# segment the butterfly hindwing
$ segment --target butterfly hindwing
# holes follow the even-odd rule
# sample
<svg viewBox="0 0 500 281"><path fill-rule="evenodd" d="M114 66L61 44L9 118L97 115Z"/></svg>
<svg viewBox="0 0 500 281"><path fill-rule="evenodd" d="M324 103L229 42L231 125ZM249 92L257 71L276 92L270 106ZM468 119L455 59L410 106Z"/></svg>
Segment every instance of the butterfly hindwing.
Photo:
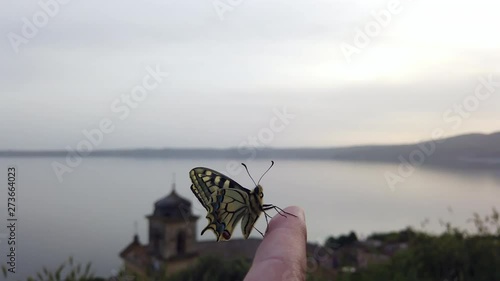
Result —
<svg viewBox="0 0 500 281"><path fill-rule="evenodd" d="M258 206L259 202L255 200L254 199L253 195L250 198L250 210L247 215L242 218L241 228L245 239L247 239L248 238L253 227L259 217L261 213L260 206Z"/></svg>
<svg viewBox="0 0 500 281"><path fill-rule="evenodd" d="M212 195L212 212L206 215L210 222L208 228L214 230L215 235L217 236L217 240L229 240L231 237L235 227L238 222L249 215L248 197L247 193L237 189L226 189L222 188ZM211 218L216 218L212 221L210 221Z"/></svg>

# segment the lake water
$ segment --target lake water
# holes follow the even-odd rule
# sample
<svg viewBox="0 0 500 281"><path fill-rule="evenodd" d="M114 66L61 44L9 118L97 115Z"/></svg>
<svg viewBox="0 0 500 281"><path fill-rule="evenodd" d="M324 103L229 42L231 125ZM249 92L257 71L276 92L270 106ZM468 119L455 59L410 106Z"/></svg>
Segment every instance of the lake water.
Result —
<svg viewBox="0 0 500 281"><path fill-rule="evenodd" d="M193 202L194 213L200 215L198 229L205 227L204 210L190 191L189 170L196 166L206 166L224 173L228 160L204 160L87 158L71 173L64 175L64 181L60 183L52 170L51 162L65 160L56 158L9 158L0 160L0 183L5 186L0 191L0 263L5 265L7 249L7 201L6 178L8 165L14 165L18 168L17 191L17 278L22 279L46 266L52 269L71 256L81 262L92 261L95 273L100 276L109 276L111 271L120 267L119 252L131 242L134 231L134 222L138 222L138 232L142 243L147 242L147 221L145 216L152 212L154 202L171 192L172 172L177 174L177 192ZM454 225L471 228L466 221L475 211L483 214L490 213L492 207L500 208L500 173L475 171L464 173L464 171L419 169L393 190L388 187L384 175L386 171L396 171L396 165L317 161L278 161L262 181L265 193L264 201L283 207L293 205L302 206L306 212L308 231L308 240L322 242L331 234L337 235L353 230L361 236L377 231L399 230L409 225L419 229L423 220L429 217L430 223L424 228L435 233L443 230L437 220L451 221ZM254 178L258 178L269 166L269 161L252 161L247 163ZM233 177L242 185L251 188L253 184L245 172ZM256 227L265 230L265 221L262 217ZM210 233L199 239L214 239ZM239 227L234 235L241 237ZM252 236L259 236L255 230Z"/></svg>

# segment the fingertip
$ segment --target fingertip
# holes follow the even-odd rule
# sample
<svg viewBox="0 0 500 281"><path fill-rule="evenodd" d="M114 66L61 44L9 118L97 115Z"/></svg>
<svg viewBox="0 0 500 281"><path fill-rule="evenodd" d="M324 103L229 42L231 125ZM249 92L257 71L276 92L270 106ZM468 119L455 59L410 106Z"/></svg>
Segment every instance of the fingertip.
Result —
<svg viewBox="0 0 500 281"><path fill-rule="evenodd" d="M285 211L294 215L299 218L303 221L305 222L305 213L303 209L301 207L297 206L290 206L284 209Z"/></svg>
<svg viewBox="0 0 500 281"><path fill-rule="evenodd" d="M270 222L266 234L269 234L275 230L275 229L286 228L293 233L304 233L304 239L305 237L306 229L305 218L305 214L304 210L300 207L296 206L291 206L284 209L285 213L280 215L278 214L273 217Z"/></svg>
<svg viewBox="0 0 500 281"><path fill-rule="evenodd" d="M291 206L282 210L293 215L275 215L269 223L269 227L261 244L258 249L254 259L252 267L245 281L259 280L259 276L269 276L271 280L282 280L283 274L292 273L296 276L304 276L306 264L306 230L304 210L297 206Z"/></svg>

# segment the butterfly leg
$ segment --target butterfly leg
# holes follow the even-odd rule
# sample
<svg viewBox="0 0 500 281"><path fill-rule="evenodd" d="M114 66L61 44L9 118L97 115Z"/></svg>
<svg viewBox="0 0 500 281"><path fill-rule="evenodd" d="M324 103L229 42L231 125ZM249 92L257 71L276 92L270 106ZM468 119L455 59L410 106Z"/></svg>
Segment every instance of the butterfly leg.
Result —
<svg viewBox="0 0 500 281"><path fill-rule="evenodd" d="M264 211L266 222L266 232L265 230L266 234L268 232L269 224L268 217L271 217Z"/></svg>
<svg viewBox="0 0 500 281"><path fill-rule="evenodd" d="M279 213L280 213L279 211L283 212L284 213L292 216L297 217L297 216L291 213L285 211L279 207L277 206L273 206L275 210Z"/></svg>
<svg viewBox="0 0 500 281"><path fill-rule="evenodd" d="M254 228L255 230L259 232L262 236L263 238L264 236L264 234L259 230L255 227ZM267 233L267 230L266 231Z"/></svg>
<svg viewBox="0 0 500 281"><path fill-rule="evenodd" d="M263 206L263 210L269 210L273 209L276 210L277 213L282 216L287 217L285 214L292 215L290 216L298 217L295 215L285 211L279 207L271 204L264 204Z"/></svg>
<svg viewBox="0 0 500 281"><path fill-rule="evenodd" d="M277 211L277 213L281 215L282 216L286 217L286 215L283 215L277 208L277 207L271 204L264 204L262 209L265 211L265 210L269 210L273 209ZM266 215L268 214L264 212Z"/></svg>

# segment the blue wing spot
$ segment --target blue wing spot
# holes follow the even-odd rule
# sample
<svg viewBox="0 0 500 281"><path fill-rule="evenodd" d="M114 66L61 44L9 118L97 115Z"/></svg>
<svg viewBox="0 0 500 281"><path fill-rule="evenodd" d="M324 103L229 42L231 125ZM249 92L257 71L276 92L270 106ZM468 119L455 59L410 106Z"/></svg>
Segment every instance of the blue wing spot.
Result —
<svg viewBox="0 0 500 281"><path fill-rule="evenodd" d="M220 233L224 232L225 230L225 223L217 223L217 232Z"/></svg>

